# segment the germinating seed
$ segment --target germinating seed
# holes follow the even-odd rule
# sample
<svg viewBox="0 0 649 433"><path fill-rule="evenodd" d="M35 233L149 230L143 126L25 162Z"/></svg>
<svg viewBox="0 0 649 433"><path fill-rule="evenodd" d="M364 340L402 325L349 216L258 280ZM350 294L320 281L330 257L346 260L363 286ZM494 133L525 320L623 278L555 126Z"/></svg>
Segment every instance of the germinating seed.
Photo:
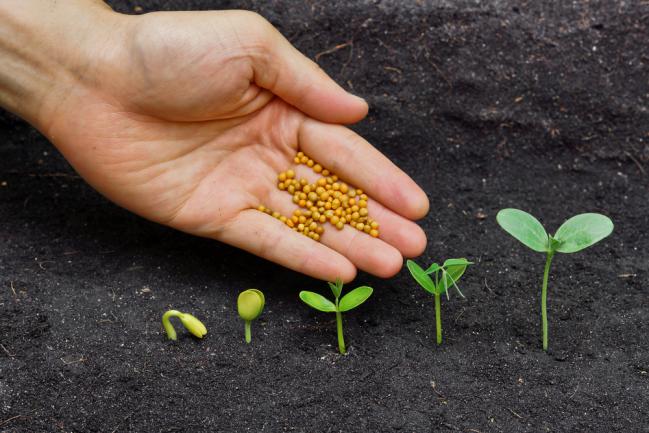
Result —
<svg viewBox="0 0 649 433"><path fill-rule="evenodd" d="M277 175L277 186L279 190L285 191L292 195L292 201L304 210L296 209L290 217L285 217L278 212L274 211L263 205L259 205L257 209L270 215L284 223L294 230L318 241L324 232L324 228L320 225L328 222L339 230L348 225L373 237L379 237L379 223L369 218L368 205L368 196L360 189L354 188L339 180L338 176L332 173L317 162L310 158L302 152L298 152L293 160L297 164L303 164L322 176L314 183L309 183L307 179L302 178L298 179L294 170L290 169Z"/></svg>

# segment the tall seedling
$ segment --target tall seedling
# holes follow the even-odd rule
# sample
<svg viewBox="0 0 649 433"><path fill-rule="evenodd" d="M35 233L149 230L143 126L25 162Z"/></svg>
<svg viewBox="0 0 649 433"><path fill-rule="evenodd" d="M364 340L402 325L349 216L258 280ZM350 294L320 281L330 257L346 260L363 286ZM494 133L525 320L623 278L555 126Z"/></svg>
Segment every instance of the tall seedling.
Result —
<svg viewBox="0 0 649 433"><path fill-rule="evenodd" d="M613 233L613 222L606 216L595 213L586 213L574 216L563 223L554 235L549 235L539 221L533 216L521 210L515 209L502 209L497 216L497 223L507 232L532 250L546 254L546 260L543 278L541 298L542 333L542 342L543 350L547 351L548 345L547 296L548 279L551 263L555 253L574 253L589 247Z"/></svg>

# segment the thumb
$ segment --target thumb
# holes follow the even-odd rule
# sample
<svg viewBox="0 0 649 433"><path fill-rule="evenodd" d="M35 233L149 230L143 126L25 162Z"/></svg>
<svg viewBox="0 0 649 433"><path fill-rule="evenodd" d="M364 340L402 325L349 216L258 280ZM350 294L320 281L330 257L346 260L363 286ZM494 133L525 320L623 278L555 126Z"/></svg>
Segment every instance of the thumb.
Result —
<svg viewBox="0 0 649 433"><path fill-rule="evenodd" d="M365 100L346 91L332 79L314 62L305 56L299 51L280 33L269 23L265 19L261 18L265 23L262 27L263 49L261 54L252 56L255 82L258 86L269 90L287 102L311 117L324 122L346 124L357 122L367 115L368 106Z"/></svg>

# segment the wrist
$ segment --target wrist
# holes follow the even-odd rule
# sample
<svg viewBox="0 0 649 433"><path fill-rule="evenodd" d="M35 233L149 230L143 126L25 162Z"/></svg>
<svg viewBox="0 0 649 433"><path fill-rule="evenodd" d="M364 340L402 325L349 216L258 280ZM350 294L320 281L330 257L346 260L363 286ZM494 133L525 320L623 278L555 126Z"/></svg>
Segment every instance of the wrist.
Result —
<svg viewBox="0 0 649 433"><path fill-rule="evenodd" d="M2 0L0 4L0 105L22 117L44 132L59 107L85 83L92 82L104 64L113 62L121 44L115 44L115 37L120 35L119 28L123 16L113 12L102 0L67 0L63 2L51 0Z"/></svg>

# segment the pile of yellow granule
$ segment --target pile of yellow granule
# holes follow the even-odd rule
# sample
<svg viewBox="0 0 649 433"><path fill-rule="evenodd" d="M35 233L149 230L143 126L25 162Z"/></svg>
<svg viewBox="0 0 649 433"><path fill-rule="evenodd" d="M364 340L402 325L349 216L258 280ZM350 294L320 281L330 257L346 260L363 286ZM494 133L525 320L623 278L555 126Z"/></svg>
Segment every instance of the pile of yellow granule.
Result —
<svg viewBox="0 0 649 433"><path fill-rule="evenodd" d="M323 233L324 229L321 224L328 222L340 230L347 224L374 237L379 237L379 224L370 218L367 207L368 197L361 189L354 188L339 180L337 176L314 161L302 152L298 152L294 159L295 164L303 164L313 169L314 172L322 176L314 183L310 183L305 179L297 179L294 171L290 169L278 175L277 188L292 195L294 203L305 210L296 209L291 217L284 216L261 204L257 209L278 219L293 229L317 241Z"/></svg>

